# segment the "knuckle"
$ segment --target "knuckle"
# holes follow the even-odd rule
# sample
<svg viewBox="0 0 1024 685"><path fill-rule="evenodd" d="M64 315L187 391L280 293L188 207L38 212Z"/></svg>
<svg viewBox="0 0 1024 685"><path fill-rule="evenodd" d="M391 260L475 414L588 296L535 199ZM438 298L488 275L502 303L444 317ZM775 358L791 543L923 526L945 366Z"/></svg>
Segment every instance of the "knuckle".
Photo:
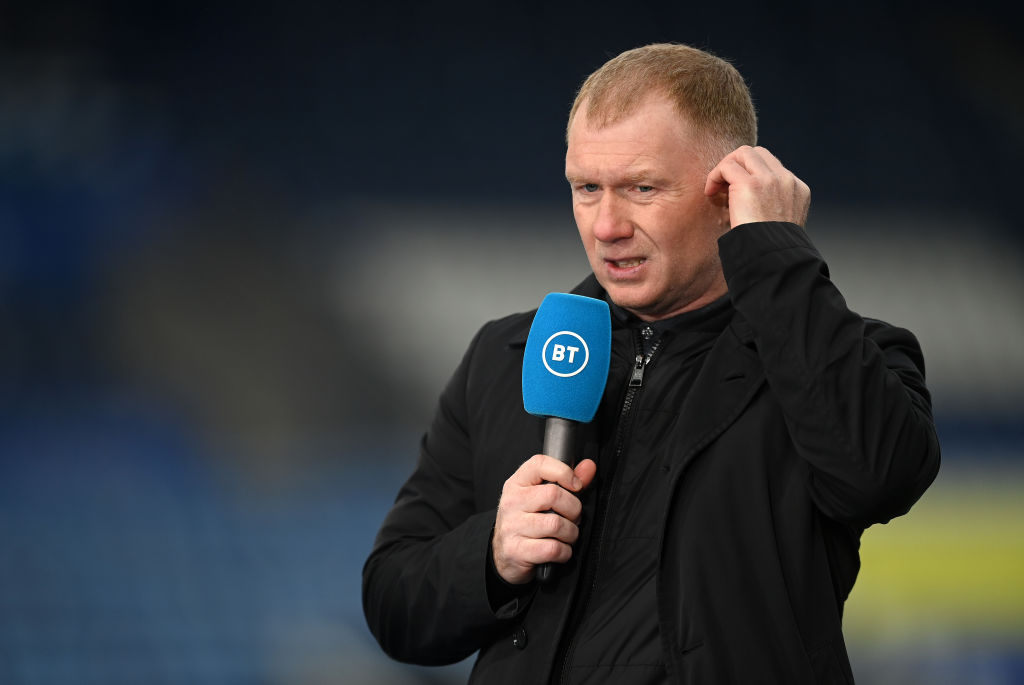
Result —
<svg viewBox="0 0 1024 685"><path fill-rule="evenodd" d="M545 514L541 524L542 531L546 537L556 537L561 531L562 526L561 517L556 514Z"/></svg>
<svg viewBox="0 0 1024 685"><path fill-rule="evenodd" d="M522 539L516 539L511 541L505 546L503 556L507 564L508 563L516 563L524 557L523 550L524 545Z"/></svg>
<svg viewBox="0 0 1024 685"><path fill-rule="evenodd" d="M503 489L502 494L499 500L497 511L499 516L506 515L515 510L519 494L516 489L507 487Z"/></svg>
<svg viewBox="0 0 1024 685"><path fill-rule="evenodd" d="M563 547L567 546L555 539L546 539L541 541L540 540L539 551L546 560L555 560L561 557Z"/></svg>
<svg viewBox="0 0 1024 685"><path fill-rule="evenodd" d="M521 481L529 478L531 474L537 471L542 463L542 459L540 455L533 455L521 464L509 480L516 480Z"/></svg>
<svg viewBox="0 0 1024 685"><path fill-rule="evenodd" d="M506 521L500 521L496 523L495 533L493 540L493 545L500 547L507 547L509 543L509 538L513 536L513 530Z"/></svg>

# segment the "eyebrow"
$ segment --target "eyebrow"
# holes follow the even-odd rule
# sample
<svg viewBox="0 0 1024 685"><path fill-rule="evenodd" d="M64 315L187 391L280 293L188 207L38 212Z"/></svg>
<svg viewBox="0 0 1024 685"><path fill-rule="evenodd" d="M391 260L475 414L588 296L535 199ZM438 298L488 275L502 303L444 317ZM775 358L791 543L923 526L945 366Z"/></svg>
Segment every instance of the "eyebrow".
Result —
<svg viewBox="0 0 1024 685"><path fill-rule="evenodd" d="M630 170L622 177L617 182L618 185L628 185L659 184L659 178L654 171L645 167ZM570 184L574 184L584 182L594 182L592 181L585 181L586 176L582 176L571 173L566 173L566 179Z"/></svg>
<svg viewBox="0 0 1024 685"><path fill-rule="evenodd" d="M587 174L581 174L578 169L567 169L565 175L567 182L574 183L589 182L584 180L588 178Z"/></svg>
<svg viewBox="0 0 1024 685"><path fill-rule="evenodd" d="M628 185L639 185L642 181L655 182L657 178L653 170L646 168L640 168L635 170L631 170L623 179Z"/></svg>

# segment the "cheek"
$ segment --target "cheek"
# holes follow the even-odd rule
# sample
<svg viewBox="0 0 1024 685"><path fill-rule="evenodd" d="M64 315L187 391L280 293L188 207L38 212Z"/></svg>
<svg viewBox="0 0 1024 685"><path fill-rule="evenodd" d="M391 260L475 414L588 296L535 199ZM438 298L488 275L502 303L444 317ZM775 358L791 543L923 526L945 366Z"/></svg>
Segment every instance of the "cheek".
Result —
<svg viewBox="0 0 1024 685"><path fill-rule="evenodd" d="M574 218L578 231L582 237L584 236L586 231L586 226L584 213L578 205L574 204L572 209Z"/></svg>
<svg viewBox="0 0 1024 685"><path fill-rule="evenodd" d="M667 250L671 254L672 270L677 271L684 271L699 270L709 263L717 259L717 234L712 234L706 227L690 225L679 227Z"/></svg>
<svg viewBox="0 0 1024 685"><path fill-rule="evenodd" d="M573 210L573 214L579 235L589 256L593 246L593 238L592 223L588 213L585 208L574 205Z"/></svg>

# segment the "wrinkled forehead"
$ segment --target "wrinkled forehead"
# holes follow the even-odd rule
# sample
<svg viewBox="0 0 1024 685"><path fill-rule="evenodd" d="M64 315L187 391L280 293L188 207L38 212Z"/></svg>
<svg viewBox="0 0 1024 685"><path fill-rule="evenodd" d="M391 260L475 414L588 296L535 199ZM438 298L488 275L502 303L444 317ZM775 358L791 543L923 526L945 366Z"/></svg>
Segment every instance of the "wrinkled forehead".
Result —
<svg viewBox="0 0 1024 685"><path fill-rule="evenodd" d="M612 140L618 140L617 132L632 131L632 136L618 141L636 152L649 146L680 146L686 150L687 156L693 155L709 172L731 148L704 129L696 126L688 115L681 113L675 100L655 89L651 89L640 97L623 103L622 108L591 107L587 100L582 101L569 123L566 138L566 163L571 164L573 155L581 152L581 146L593 152L595 139L608 146Z"/></svg>

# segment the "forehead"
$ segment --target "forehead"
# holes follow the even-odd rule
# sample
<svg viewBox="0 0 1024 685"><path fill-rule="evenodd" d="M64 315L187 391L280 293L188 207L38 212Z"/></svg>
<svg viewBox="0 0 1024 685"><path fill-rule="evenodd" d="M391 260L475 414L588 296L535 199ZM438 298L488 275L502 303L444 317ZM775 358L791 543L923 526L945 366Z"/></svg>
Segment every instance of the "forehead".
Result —
<svg viewBox="0 0 1024 685"><path fill-rule="evenodd" d="M669 100L662 96L653 96L645 99L633 112L610 124L600 125L587 118L584 107L578 110L569 130L566 158L566 175L572 177L578 175L634 174L649 168L675 167L680 163L688 164L694 159L696 152L692 127Z"/></svg>

